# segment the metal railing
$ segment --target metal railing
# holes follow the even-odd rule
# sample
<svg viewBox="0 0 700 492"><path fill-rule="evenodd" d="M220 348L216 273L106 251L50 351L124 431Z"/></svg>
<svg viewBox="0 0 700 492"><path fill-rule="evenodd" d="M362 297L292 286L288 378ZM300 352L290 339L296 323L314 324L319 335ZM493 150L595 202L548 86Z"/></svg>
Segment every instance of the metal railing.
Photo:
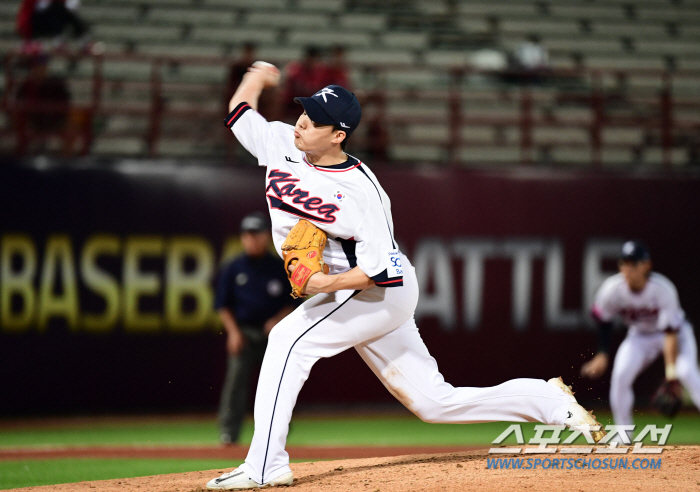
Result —
<svg viewBox="0 0 700 492"><path fill-rule="evenodd" d="M589 157L592 166L599 167L603 164L602 154L605 149L624 148L633 152L641 146L650 146L661 150L663 167L671 170L673 148L700 146L700 92L692 89L700 86L700 71L616 70L552 70L535 74L483 72L463 67L418 67L414 65L385 65L361 64L351 66L360 83L357 93L371 117L364 126L369 129L353 138L353 144L382 160L389 146L434 146L444 151L444 160L455 166L461 164L460 151L475 146L499 148L504 145L503 139L485 140L464 138L464 127L488 127L518 133L517 143L509 142L519 148L518 163L528 165L536 162L535 153L559 148L576 149ZM8 53L4 59L5 86L0 107L7 115L7 125L1 133L15 137L14 152L20 156L30 152L29 141L57 135L70 141L81 140L77 149L70 148L66 153L89 154L96 136L128 136L142 139L149 158L160 155L159 142L166 136L177 139L204 139L221 145L229 156L233 139L218 123L226 113L224 95L229 89L223 80L199 81L170 76L173 67L194 66L228 67L234 60L220 57L167 57L113 54L77 57L71 54L58 54L70 62L90 65L92 69L66 76L81 95L68 104L50 104L19 100L15 95L21 83L17 75L18 53ZM435 88L393 87L386 82L386 74L424 70L440 72L447 83ZM45 134L33 130L27 122L30 114L63 114L70 112L79 123ZM105 73L105 64L110 62L130 62L150 65L150 77L130 81L128 74L114 76ZM506 114L471 114L468 107L481 102L486 91L517 109ZM447 112L436 116L395 115L390 108L395 104L412 105L420 102L448 108ZM147 120L146 128L96 129L96 120L116 115L138 117ZM444 139L420 139L394 130L416 124L448 126ZM535 138L535 132L541 128L582 130L588 135L587 141ZM640 129L646 137L640 142L605 142L604 131L611 128ZM109 85L140 92L143 97L135 99L106 97L105 90ZM552 108L573 107L586 109L584 117L560 117ZM187 129L187 122L211 120L211 130L198 134ZM164 122L184 122L185 129L165 128ZM635 88L635 80L652 81L650 88ZM481 78L481 89L474 91L470 81L475 77ZM674 87L679 80L686 84L686 91ZM179 99L190 100L191 104L175 104Z"/></svg>

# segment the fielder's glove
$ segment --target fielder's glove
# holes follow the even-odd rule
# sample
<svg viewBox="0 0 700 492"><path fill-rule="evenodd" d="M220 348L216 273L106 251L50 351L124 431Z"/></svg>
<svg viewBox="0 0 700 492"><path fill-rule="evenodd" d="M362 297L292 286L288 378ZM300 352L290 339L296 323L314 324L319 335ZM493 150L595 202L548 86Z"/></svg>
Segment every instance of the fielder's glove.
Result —
<svg viewBox="0 0 700 492"><path fill-rule="evenodd" d="M325 232L306 220L300 220L290 231L282 246L285 267L292 289L291 297L295 298L306 297L304 290L310 277L317 272L329 273L329 267L323 262L323 250L326 244L327 236ZM293 273L288 271L291 264L295 266Z"/></svg>
<svg viewBox="0 0 700 492"><path fill-rule="evenodd" d="M682 404L682 386L678 380L667 380L657 390L652 400L652 406L665 416L670 417L674 417L680 409Z"/></svg>

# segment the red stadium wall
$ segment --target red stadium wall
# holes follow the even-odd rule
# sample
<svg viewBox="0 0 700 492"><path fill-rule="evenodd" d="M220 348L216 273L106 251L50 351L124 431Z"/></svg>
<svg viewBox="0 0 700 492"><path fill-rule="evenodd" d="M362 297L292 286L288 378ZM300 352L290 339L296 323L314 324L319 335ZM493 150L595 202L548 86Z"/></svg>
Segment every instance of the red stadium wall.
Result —
<svg viewBox="0 0 700 492"><path fill-rule="evenodd" d="M7 162L0 170L0 414L88 411L211 409L216 403L224 369L224 342L211 309L211 279L222 258L236 250L235 234L242 215L264 207L264 170L125 161L105 164L37 166ZM674 281L690 319L700 319L700 265L697 260L700 231L696 224L700 205L700 181L698 177L528 170L485 172L450 170L388 170L376 172L392 200L396 236L418 271L422 291L417 317L423 338L448 381L455 385L489 386L510 378L565 376L585 400L607 400L607 382L582 382L575 374L596 347L587 314L592 292L614 267L616 251L624 238L641 238L650 245L656 269ZM317 364L299 398L299 405L392 402L391 397L354 352L350 351ZM638 382L642 401L662 375L659 365Z"/></svg>

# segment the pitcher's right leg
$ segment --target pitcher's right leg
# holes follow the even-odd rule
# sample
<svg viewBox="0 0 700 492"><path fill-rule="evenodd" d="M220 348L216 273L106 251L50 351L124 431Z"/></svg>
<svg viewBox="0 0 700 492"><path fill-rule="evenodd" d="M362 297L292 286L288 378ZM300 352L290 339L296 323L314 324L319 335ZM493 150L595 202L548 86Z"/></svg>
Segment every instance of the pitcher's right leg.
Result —
<svg viewBox="0 0 700 492"><path fill-rule="evenodd" d="M415 322L412 318L399 328L378 339L357 345L356 350L391 393L409 409L426 422L441 423L470 423L500 421L525 422L539 422L564 425L571 399L560 390L539 379L515 379L493 387L478 388L474 387L455 387L445 381L438 369L436 361L429 353L419 334Z"/></svg>

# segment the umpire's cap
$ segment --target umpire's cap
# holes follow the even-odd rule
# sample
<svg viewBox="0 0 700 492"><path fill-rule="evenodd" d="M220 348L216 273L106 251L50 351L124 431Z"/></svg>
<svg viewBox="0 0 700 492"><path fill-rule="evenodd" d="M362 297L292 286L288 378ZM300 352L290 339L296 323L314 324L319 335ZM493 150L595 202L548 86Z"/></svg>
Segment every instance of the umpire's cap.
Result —
<svg viewBox="0 0 700 492"><path fill-rule="evenodd" d="M648 247L643 242L636 240L631 240L624 243L621 250L620 259L622 261L636 262L649 260L651 257Z"/></svg>
<svg viewBox="0 0 700 492"><path fill-rule="evenodd" d="M333 125L345 131L346 135L349 137L359 124L361 117L361 108L355 94L338 85L330 85L325 87L310 97L295 97L294 101L299 104L302 104L306 113L313 122L323 125Z"/></svg>
<svg viewBox="0 0 700 492"><path fill-rule="evenodd" d="M242 220L240 228L241 233L249 232L253 232L257 233L266 231L270 229L270 226L268 221L266 215L261 212L255 212L248 215Z"/></svg>

